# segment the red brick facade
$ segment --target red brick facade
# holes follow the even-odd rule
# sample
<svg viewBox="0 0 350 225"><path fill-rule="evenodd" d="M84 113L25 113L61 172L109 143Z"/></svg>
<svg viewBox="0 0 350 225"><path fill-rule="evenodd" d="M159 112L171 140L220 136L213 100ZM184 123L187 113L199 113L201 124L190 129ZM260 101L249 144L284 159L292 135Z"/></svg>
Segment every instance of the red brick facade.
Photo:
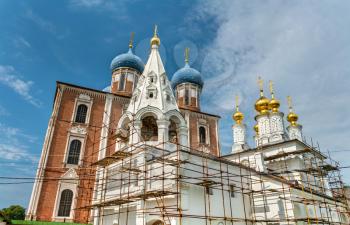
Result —
<svg viewBox="0 0 350 225"><path fill-rule="evenodd" d="M39 193L37 203L37 207L28 214L27 219L33 219L43 221L70 221L82 223L87 223L91 222L90 208L86 208L91 202L93 195L95 180L95 169L90 165L97 160L100 149L101 129L107 124L103 124L103 119L106 114L105 109L107 95L112 96L112 104L111 111L109 115L110 119L107 138L106 155L112 154L115 150L116 140L114 138L118 122L126 105L129 101L131 94L122 94L114 90L118 85L118 82L112 83L112 93L104 92L58 82L55 103L57 107L57 116L52 118L52 138L44 144L42 160L40 162L43 169L42 177L44 181L37 185L42 187L37 189ZM215 155L219 155L218 135L218 116L211 115L199 112L197 106L194 110L186 109L181 109L182 114L189 125L189 139L190 147L199 150L205 150ZM78 178L72 181L77 183L74 196L72 217L63 219L57 216L57 210L61 188L62 177L74 169ZM70 138L73 128L84 132L79 136L83 142L80 163L76 166L70 166L65 163ZM90 102L86 124L80 124L73 122L76 109L80 97L84 100ZM199 138L199 129L200 125L206 128L206 143L200 143ZM126 86L127 93L132 93L132 83L127 81ZM45 145L48 150L44 153Z"/></svg>

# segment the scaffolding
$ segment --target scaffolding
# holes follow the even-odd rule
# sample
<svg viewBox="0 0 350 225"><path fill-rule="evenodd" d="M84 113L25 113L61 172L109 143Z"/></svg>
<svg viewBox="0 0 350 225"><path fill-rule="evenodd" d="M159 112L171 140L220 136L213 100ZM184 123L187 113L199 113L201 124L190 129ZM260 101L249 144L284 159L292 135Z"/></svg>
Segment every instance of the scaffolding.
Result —
<svg viewBox="0 0 350 225"><path fill-rule="evenodd" d="M109 144L103 149L99 148L98 144L101 140L99 136L103 127L93 127L94 131L91 148L89 160L84 160L78 169L79 183L76 199L78 203L74 209L74 215L79 216L87 223L107 224L112 216L115 221L112 223L129 225L131 216L142 224L149 224L146 218L150 218L156 224L172 224L174 220L181 225L194 224L217 225L246 224L264 224L268 225L283 224L334 224L341 225L349 224L349 217L350 211L346 201L344 187L341 177L338 163L325 156L316 148L305 144L307 147L290 152L282 152L263 158L267 171L260 171L256 169L257 165L256 159L248 158L248 162L239 156L237 161L209 154L201 149L195 149L181 145L175 141L158 142L150 144L143 141L133 144L132 137L134 136L133 121L131 121L131 131L130 136L124 136L112 129L108 128L108 133L113 134L111 140L114 144ZM287 161L295 157L299 157L303 163L304 167L297 169L290 168ZM201 211L193 210L193 204L192 199L198 200ZM96 158L102 149L107 152L101 159ZM124 146L114 151L115 145L123 142ZM259 146L256 151L263 151L265 146ZM277 162L278 167L270 166Z"/></svg>
<svg viewBox="0 0 350 225"><path fill-rule="evenodd" d="M99 217L99 224L103 224L110 217L118 218L116 224L130 224L130 217L140 218L146 224L145 215L151 218L159 218L163 224L171 224L174 219L180 224L186 224L190 221L198 220L207 225L222 224L328 224L348 224L348 220L343 218L350 213L345 202L341 197L345 196L334 193L334 187L342 188L341 183L336 175L339 171L338 166L330 164L324 162L324 158L315 157L314 149L309 148L296 151L290 154L279 154L264 159L267 164L272 161L281 160L281 169L267 172L259 172L254 169L256 162L250 161L246 167L240 162L233 162L222 157L218 157L174 143L165 142L155 145L151 145L142 142L127 146L101 159L91 163L90 168L98 174L95 186L95 193L91 203L77 207L75 211L84 210L98 211L94 216ZM190 189L196 190L203 195L201 202L204 208L201 213L193 214L188 205L188 195ZM304 169L290 170L286 162L291 155L301 156L305 165ZM235 205L238 199L244 207L241 213L237 215ZM296 208L300 204L305 208L305 214L296 216ZM172 151L166 149L166 145L174 145L177 149ZM214 209L219 207L213 203L220 204L223 211L219 213ZM295 173L304 174L300 180L295 178ZM338 213L338 219L334 220L334 212ZM278 217L270 215L277 211ZM327 180L330 187L325 186Z"/></svg>

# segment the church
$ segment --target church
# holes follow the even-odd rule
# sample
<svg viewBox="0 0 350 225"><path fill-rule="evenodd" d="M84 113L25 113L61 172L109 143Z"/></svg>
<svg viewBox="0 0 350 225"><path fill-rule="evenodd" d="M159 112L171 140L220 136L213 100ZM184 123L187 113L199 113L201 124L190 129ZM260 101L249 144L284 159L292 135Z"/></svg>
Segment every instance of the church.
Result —
<svg viewBox="0 0 350 225"><path fill-rule="evenodd" d="M237 100L233 118L232 132L233 136L232 153L223 156L220 151L218 123L220 116L201 111L201 93L204 83L200 72L189 65L189 53L187 48L184 66L175 73L170 82L159 53L160 40L156 28L150 42L150 53L145 65L134 52L132 40L127 52L116 56L111 63L111 85L102 91L63 82L57 82L53 108L46 134L34 184L25 220L104 225L181 225L202 224L208 225L263 224L269 225L286 224L349 224L349 207L345 198L344 185L340 178L338 164L332 161L317 148L303 139L302 128L289 98L289 111L286 118L289 124L285 128L284 113L279 110L280 103L270 82L271 99L264 94L263 81L259 79L260 95L255 103L256 116L254 147L248 146L246 125Z"/></svg>

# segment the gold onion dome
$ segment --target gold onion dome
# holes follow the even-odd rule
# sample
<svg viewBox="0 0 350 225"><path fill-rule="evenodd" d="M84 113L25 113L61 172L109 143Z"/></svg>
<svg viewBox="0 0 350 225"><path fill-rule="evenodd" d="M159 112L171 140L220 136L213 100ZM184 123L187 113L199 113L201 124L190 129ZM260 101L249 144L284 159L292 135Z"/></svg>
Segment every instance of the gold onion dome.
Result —
<svg viewBox="0 0 350 225"><path fill-rule="evenodd" d="M287 121L290 122L291 126L296 126L297 124L298 119L298 115L297 114L293 112L292 102L291 101L291 97L289 96L287 97L288 101L289 109L289 114L287 116Z"/></svg>
<svg viewBox="0 0 350 225"><path fill-rule="evenodd" d="M242 122L244 118L244 114L243 113L239 111L239 98L237 94L235 101L236 99L236 109L235 113L233 113L232 117L234 121L236 121L237 124L241 124L241 122Z"/></svg>
<svg viewBox="0 0 350 225"><path fill-rule="evenodd" d="M257 134L259 132L259 128L258 124L255 124L254 126L254 130Z"/></svg>
<svg viewBox="0 0 350 225"><path fill-rule="evenodd" d="M269 82L271 97L271 99L269 103L269 109L273 111L271 112L278 112L279 110L280 104L279 100L275 99L273 85L272 81Z"/></svg>
<svg viewBox="0 0 350 225"><path fill-rule="evenodd" d="M155 25L154 34L154 35L151 40L150 42L151 46L155 45L160 46L160 40L157 34L157 25Z"/></svg>
<svg viewBox="0 0 350 225"><path fill-rule="evenodd" d="M291 123L292 126L296 126L297 124L298 119L298 115L296 113L292 112L290 112L287 116L287 121Z"/></svg>
<svg viewBox="0 0 350 225"><path fill-rule="evenodd" d="M241 124L241 122L242 122L244 118L244 114L242 112L238 111L236 111L233 115L232 117L234 121L235 120L237 124Z"/></svg>
<svg viewBox="0 0 350 225"><path fill-rule="evenodd" d="M267 113L269 109L269 105L270 101L269 99L263 96L262 96L256 101L255 106L256 111L257 111L261 114L265 114Z"/></svg>
<svg viewBox="0 0 350 225"><path fill-rule="evenodd" d="M270 100L264 96L263 89L263 82L259 76L258 81L258 82L260 89L260 97L255 103L255 108L260 114L264 114L268 113L269 109L269 106Z"/></svg>

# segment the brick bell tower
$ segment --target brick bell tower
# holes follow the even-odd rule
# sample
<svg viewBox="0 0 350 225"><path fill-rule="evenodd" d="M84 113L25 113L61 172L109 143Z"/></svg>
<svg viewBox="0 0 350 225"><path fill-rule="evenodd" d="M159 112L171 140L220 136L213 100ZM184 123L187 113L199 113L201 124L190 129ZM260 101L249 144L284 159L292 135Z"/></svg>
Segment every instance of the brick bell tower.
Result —
<svg viewBox="0 0 350 225"><path fill-rule="evenodd" d="M175 92L177 103L180 108L193 110L194 111L200 111L200 96L203 85L202 78L200 72L195 69L191 68L189 64L189 48L185 48L185 66L174 73L171 83L172 83L172 87Z"/></svg>
<svg viewBox="0 0 350 225"><path fill-rule="evenodd" d="M134 89L135 89L139 78L144 70L144 64L140 58L134 54L132 50L133 46L133 39L134 33L132 33L129 45L129 49L128 52L117 56L112 60L110 68L111 68L112 74L111 88L111 92L115 94L131 97Z"/></svg>

